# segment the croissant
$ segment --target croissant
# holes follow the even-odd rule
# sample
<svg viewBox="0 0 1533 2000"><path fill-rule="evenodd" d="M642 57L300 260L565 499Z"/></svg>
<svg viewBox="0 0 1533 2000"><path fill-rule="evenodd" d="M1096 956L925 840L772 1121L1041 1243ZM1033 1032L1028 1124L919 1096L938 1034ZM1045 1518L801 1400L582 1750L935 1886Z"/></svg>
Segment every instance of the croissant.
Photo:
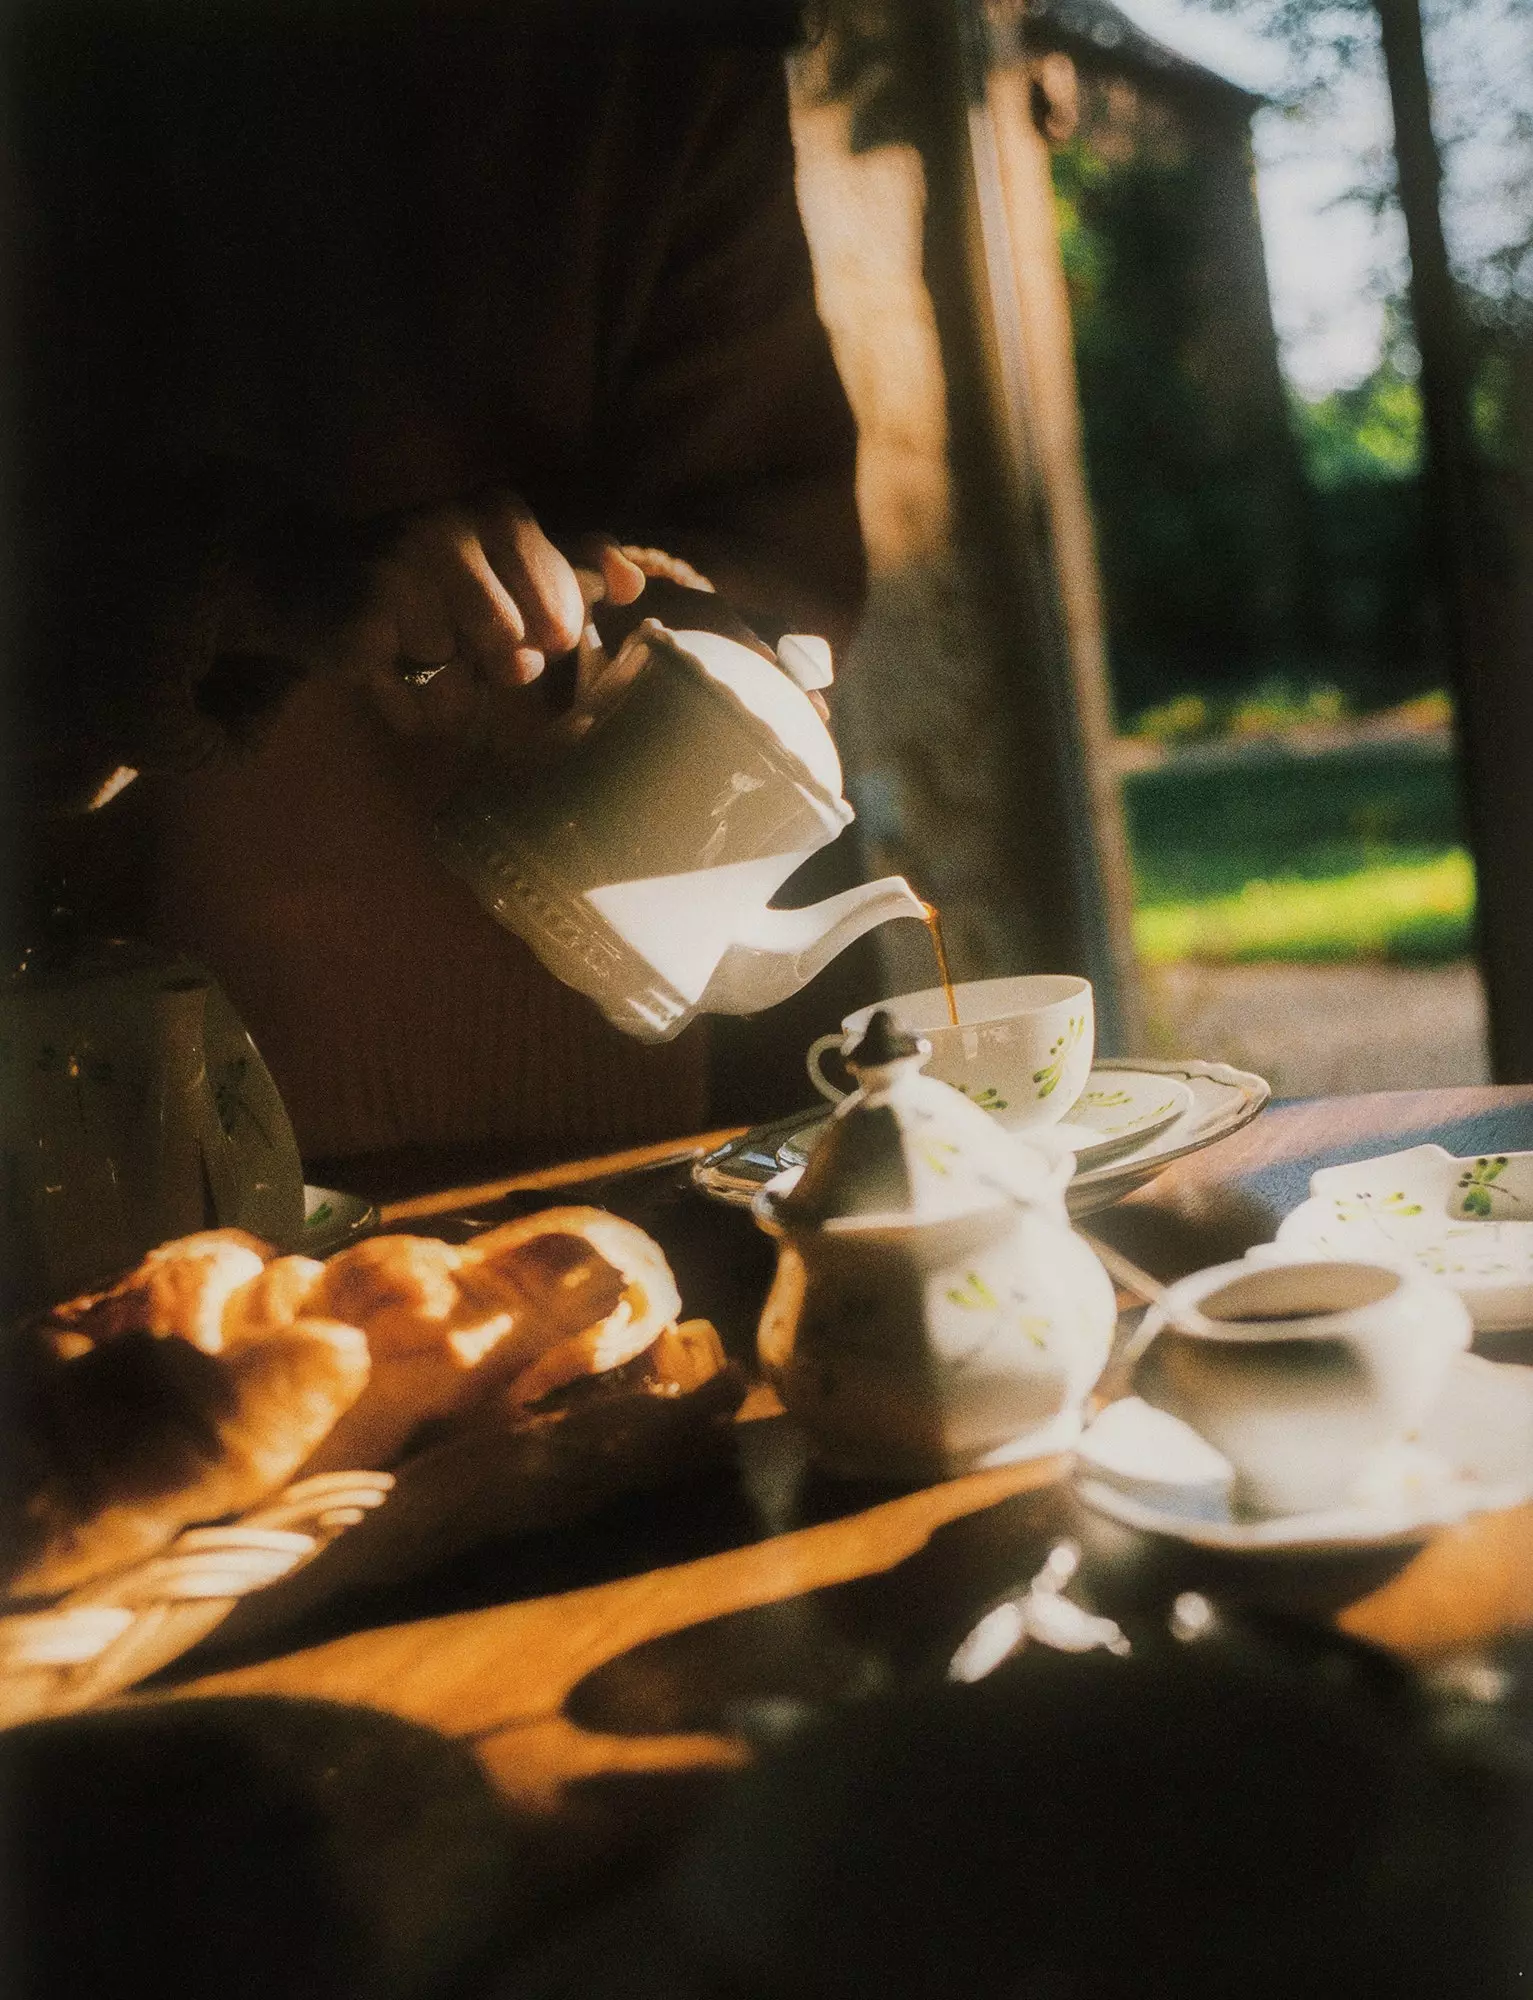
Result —
<svg viewBox="0 0 1533 2000"><path fill-rule="evenodd" d="M421 1423L463 1416L471 1406L495 1397L503 1407L519 1408L580 1377L619 1367L647 1349L681 1309L676 1282L658 1246L637 1226L595 1208L563 1206L503 1225L461 1247L410 1236L376 1237L330 1259L307 1308L364 1326L375 1363L368 1387L324 1441L305 1471L389 1464Z"/></svg>
<svg viewBox="0 0 1533 2000"><path fill-rule="evenodd" d="M150 1556L188 1525L244 1510L286 1481L363 1388L371 1363L361 1329L307 1316L262 1339L217 1354L182 1336L137 1327L94 1342L73 1331L60 1343L40 1333L12 1345L4 1416L15 1435L6 1457L8 1490L0 1503L9 1554L8 1588L14 1596L52 1596Z"/></svg>
<svg viewBox="0 0 1533 2000"><path fill-rule="evenodd" d="M240 1230L209 1230L159 1247L115 1285L60 1306L8 1345L2 1409L13 1435L0 1496L12 1595L52 1596L151 1555L188 1525L245 1509L299 1473L390 1464L422 1424L492 1406L503 1421L583 1378L614 1373L652 1349L694 1373L705 1350L676 1330L681 1298L660 1248L638 1227L596 1208L564 1207L505 1224L462 1246L404 1234L369 1239L324 1262L278 1255ZM671 1387L670 1360L655 1380Z"/></svg>

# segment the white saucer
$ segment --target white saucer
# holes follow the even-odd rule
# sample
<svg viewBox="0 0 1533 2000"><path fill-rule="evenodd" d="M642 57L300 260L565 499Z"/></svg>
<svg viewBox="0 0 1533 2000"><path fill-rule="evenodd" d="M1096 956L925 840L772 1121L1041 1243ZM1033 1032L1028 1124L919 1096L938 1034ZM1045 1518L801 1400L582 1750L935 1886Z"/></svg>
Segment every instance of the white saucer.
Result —
<svg viewBox="0 0 1533 2000"><path fill-rule="evenodd" d="M1077 1491L1084 1504L1133 1528L1208 1549L1269 1554L1356 1550L1423 1542L1437 1529L1479 1513L1517 1506L1533 1496L1533 1371L1464 1354L1455 1361L1442 1400L1417 1441L1382 1453L1365 1489L1348 1505L1305 1514L1251 1518L1236 1516L1230 1502L1231 1471L1228 1462L1187 1425L1131 1397L1112 1404L1089 1425L1078 1448Z"/></svg>
<svg viewBox="0 0 1533 2000"><path fill-rule="evenodd" d="M1111 1090L1119 1079L1132 1079L1137 1102L1161 1083L1176 1083L1187 1091L1188 1108L1172 1115L1166 1125L1122 1138L1123 1151L1104 1149L1096 1163L1079 1164L1067 1192L1068 1211L1078 1218L1106 1206L1154 1178L1165 1166L1242 1128L1258 1114L1270 1097L1270 1087L1263 1078L1219 1063L1108 1058L1094 1064L1088 1088ZM811 1138L832 1109L826 1106L755 1128L698 1161L692 1169L693 1184L710 1197L735 1206L747 1206L769 1181L786 1188L791 1182L778 1180L786 1165L796 1172L799 1163L782 1151L796 1140Z"/></svg>
<svg viewBox="0 0 1533 2000"><path fill-rule="evenodd" d="M1193 1100L1187 1085L1176 1077L1131 1069L1093 1069L1069 1118L1040 1129L1050 1145L1075 1154L1078 1169L1128 1150L1164 1130L1191 1109ZM777 1159L783 1167L804 1166L809 1151L829 1112L822 1111L777 1146ZM1006 1115L989 1113L1005 1131L1017 1129ZM1018 1136L1027 1137L1028 1128L1021 1127Z"/></svg>
<svg viewBox="0 0 1533 2000"><path fill-rule="evenodd" d="M1533 1325L1533 1154L1524 1152L1459 1159L1432 1143L1317 1172L1311 1179L1311 1198L1290 1213L1276 1231L1275 1255L1325 1255L1392 1264L1433 1276L1461 1294L1478 1331L1510 1332Z"/></svg>
<svg viewBox="0 0 1533 2000"><path fill-rule="evenodd" d="M1159 1134L1192 1109L1193 1099L1187 1084L1175 1076L1130 1069L1094 1069L1067 1119L1050 1128L1054 1139L1076 1155L1078 1170L1101 1161Z"/></svg>

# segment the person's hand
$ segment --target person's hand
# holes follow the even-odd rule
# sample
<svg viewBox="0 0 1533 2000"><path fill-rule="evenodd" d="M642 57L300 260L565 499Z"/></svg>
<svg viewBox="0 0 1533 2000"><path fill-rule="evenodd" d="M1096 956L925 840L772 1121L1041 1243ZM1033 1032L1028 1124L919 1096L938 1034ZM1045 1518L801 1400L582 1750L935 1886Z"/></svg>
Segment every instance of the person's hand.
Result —
<svg viewBox="0 0 1533 2000"><path fill-rule="evenodd" d="M498 496L420 511L409 516L373 566L373 587L366 607L345 633L341 665L347 675L365 683L388 723L401 734L452 738L480 734L493 724L495 735L516 734L519 719L534 733L544 713L526 694L548 663L581 647L592 602L631 603L644 588L646 572L612 541L595 536L580 544L574 562L548 539L525 504L510 494Z"/></svg>

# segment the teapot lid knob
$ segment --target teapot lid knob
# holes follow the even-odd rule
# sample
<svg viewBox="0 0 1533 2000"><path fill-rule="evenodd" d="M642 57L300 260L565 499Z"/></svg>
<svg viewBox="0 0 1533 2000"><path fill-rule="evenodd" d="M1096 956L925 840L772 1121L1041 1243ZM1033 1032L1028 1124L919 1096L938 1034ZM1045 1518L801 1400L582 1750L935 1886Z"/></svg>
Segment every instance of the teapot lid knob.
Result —
<svg viewBox="0 0 1533 2000"><path fill-rule="evenodd" d="M880 1008L872 1015L860 1038L844 1056L848 1066L856 1073L888 1065L909 1057L928 1058L931 1052L930 1042L900 1028L891 1011Z"/></svg>
<svg viewBox="0 0 1533 2000"><path fill-rule="evenodd" d="M776 651L778 664L798 687L808 693L830 686L834 678L833 660L830 645L823 637L804 634L787 634L780 639Z"/></svg>

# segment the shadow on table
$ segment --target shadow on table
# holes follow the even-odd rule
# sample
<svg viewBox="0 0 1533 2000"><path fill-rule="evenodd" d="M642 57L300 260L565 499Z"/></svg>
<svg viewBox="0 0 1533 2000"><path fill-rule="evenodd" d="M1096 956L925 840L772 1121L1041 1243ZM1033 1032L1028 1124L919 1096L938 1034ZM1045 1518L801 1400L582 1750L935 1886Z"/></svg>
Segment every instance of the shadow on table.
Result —
<svg viewBox="0 0 1533 2000"><path fill-rule="evenodd" d="M961 1641L995 1604L1025 1589L1060 1541L1072 1542L1082 1557L1068 1595L1084 1609L1120 1621L1128 1632L1164 1626L1178 1599L1193 1591L1226 1606L1314 1619L1324 1617L1381 1587L1414 1557L1416 1548L1255 1557L1200 1550L1136 1533L1081 1506L1068 1483L1061 1481L990 1504L938 1526L918 1551L884 1570L753 1606L658 1636L602 1664L576 1685L564 1705L570 1719L592 1731L636 1735L703 1732L770 1742L812 1716L888 1688L940 1684ZM788 1521L805 1526L824 1508L874 1504L903 1489L861 1488L805 1476ZM760 1426L755 1449L791 1464L794 1433Z"/></svg>
<svg viewBox="0 0 1533 2000"><path fill-rule="evenodd" d="M1533 1864L1533 1735L1470 1728L1398 1661L1329 1629L1275 1615L1226 1611L1186 1638L1163 1623L1141 1628L1127 1657L1026 1650L973 1687L917 1683L843 1704L789 1733L702 1815L672 1868L563 1937L496 1992L531 2000L891 2000L1007 2000L1042 1994L1078 2000L1294 2000L1295 1995L1354 2000L1515 2000L1533 1941L1526 1887ZM591 1781L611 1801L615 1780Z"/></svg>
<svg viewBox="0 0 1533 2000"><path fill-rule="evenodd" d="M141 1992L201 2000L442 2000L479 1983L487 1956L528 1925L547 1890L549 1829L518 1821L495 1796L470 1752L431 1732L365 1709L271 1697L137 1705L27 1726L0 1736L0 1801L6 1837L6 1923L0 1958L8 2000L60 2000Z"/></svg>

